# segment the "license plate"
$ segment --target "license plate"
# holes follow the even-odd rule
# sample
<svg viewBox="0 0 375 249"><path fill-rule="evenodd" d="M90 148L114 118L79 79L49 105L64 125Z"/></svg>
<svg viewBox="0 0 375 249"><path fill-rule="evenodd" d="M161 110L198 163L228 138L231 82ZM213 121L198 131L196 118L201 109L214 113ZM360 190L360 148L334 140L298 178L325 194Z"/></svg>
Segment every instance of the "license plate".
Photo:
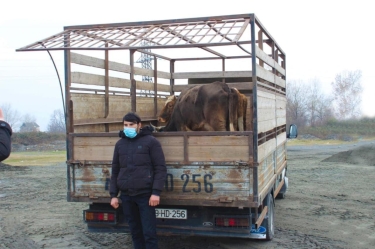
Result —
<svg viewBox="0 0 375 249"><path fill-rule="evenodd" d="M185 209L162 209L158 208L155 210L156 214L156 218L171 219L187 219L187 210Z"/></svg>

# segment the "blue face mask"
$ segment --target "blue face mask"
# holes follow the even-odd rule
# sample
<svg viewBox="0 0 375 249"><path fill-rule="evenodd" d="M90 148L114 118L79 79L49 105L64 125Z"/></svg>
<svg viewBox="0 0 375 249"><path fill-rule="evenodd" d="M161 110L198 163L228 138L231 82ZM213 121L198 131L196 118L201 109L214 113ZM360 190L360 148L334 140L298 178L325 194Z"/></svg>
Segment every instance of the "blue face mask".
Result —
<svg viewBox="0 0 375 249"><path fill-rule="evenodd" d="M130 138L133 138L137 135L136 128L135 128L125 127L127 128L123 128L125 129L123 130L126 136Z"/></svg>

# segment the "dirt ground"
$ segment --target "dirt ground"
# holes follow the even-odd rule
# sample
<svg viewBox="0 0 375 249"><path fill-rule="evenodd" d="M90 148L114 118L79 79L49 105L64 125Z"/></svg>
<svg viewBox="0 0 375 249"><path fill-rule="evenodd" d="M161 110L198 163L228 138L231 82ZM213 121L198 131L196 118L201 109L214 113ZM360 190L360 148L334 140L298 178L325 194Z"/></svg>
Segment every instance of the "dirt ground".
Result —
<svg viewBox="0 0 375 249"><path fill-rule="evenodd" d="M275 217L275 238L269 242L253 240L197 237L161 237L159 245L161 249L227 249L304 248L375 248L375 141L348 143L344 145L288 146L288 165L289 189L284 200L276 200ZM17 167L0 163L0 248L13 248L17 249L28 248L132 248L129 236L124 234L88 233L82 220L82 212L88 205L81 203L66 202L66 169L64 163L49 166Z"/></svg>

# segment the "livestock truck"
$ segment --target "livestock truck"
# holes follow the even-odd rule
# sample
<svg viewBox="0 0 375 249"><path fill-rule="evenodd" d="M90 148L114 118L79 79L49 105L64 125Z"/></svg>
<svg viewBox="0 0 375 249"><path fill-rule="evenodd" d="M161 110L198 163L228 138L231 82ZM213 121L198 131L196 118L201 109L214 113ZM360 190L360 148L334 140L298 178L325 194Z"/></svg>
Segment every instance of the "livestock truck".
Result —
<svg viewBox="0 0 375 249"><path fill-rule="evenodd" d="M62 32L19 49L16 51L47 51L64 50L65 93L64 100L66 124L67 164L67 202L87 202L87 209L83 210L83 220L90 231L109 232L129 232L121 208L115 209L110 206L109 190L112 158L115 144L119 139L118 133L123 127L122 118L129 110L139 114L143 125L159 126L158 115L170 95L178 95L184 88L219 81L225 82L230 87L237 88L248 100L244 131L190 131L162 132L153 134L160 142L164 151L167 169L167 176L160 204L156 210L158 235L190 235L251 238L271 240L274 235L274 210L276 197L284 198L287 190L287 137L295 137L297 129L293 124L287 129L286 118L286 57L283 50L254 14L234 15L181 19L105 24L66 26Z"/></svg>

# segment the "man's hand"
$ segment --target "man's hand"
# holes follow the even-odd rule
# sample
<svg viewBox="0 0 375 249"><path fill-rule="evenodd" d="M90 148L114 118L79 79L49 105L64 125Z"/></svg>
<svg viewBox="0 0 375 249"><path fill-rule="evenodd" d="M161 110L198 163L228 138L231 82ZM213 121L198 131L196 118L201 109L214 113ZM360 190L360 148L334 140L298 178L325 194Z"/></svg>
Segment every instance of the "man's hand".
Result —
<svg viewBox="0 0 375 249"><path fill-rule="evenodd" d="M150 199L149 200L149 205L151 206L155 206L159 205L160 201L160 196L155 195L151 195Z"/></svg>
<svg viewBox="0 0 375 249"><path fill-rule="evenodd" d="M115 197L111 199L111 203L110 203L113 208L117 209L119 207L118 198Z"/></svg>

